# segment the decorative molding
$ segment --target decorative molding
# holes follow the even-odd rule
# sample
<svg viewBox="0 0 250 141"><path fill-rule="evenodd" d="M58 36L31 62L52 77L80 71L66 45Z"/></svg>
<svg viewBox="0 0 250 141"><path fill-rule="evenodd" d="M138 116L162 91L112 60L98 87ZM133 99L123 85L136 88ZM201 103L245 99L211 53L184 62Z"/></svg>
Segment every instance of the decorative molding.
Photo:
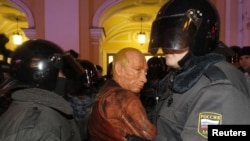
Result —
<svg viewBox="0 0 250 141"><path fill-rule="evenodd" d="M91 44L95 46L100 46L98 45L102 43L104 38L105 38L105 33L103 28L97 27L94 27L90 28L90 30L91 40L92 38L91 43Z"/></svg>
<svg viewBox="0 0 250 141"><path fill-rule="evenodd" d="M116 4L122 1L123 0L106 0L106 2L105 2L99 7L95 13L95 14L93 18L93 24L91 28L90 29L90 35L92 40L91 41L91 45L97 46L99 47L102 43L106 35L105 34L105 29L104 31L103 27L100 27L99 22L100 19L102 15L105 11L106 10L111 7L111 6Z"/></svg>
<svg viewBox="0 0 250 141"><path fill-rule="evenodd" d="M21 11L23 11L27 17L28 23L29 28L34 28L35 27L34 22L34 20L32 14L30 10L22 1L23 0L8 0L13 3L19 7Z"/></svg>
<svg viewBox="0 0 250 141"><path fill-rule="evenodd" d="M111 7L111 6L116 4L122 1L123 0L106 0L106 2L105 2L99 7L95 13L93 20L93 27L99 27L99 21L101 17L104 12L105 11Z"/></svg>
<svg viewBox="0 0 250 141"><path fill-rule="evenodd" d="M32 14L30 10L22 1L23 0L8 0L19 7L21 11L23 11L27 17L28 27L27 29L22 29L27 37L30 38L35 38L36 36L36 32L35 28L34 19Z"/></svg>
<svg viewBox="0 0 250 141"><path fill-rule="evenodd" d="M31 39L35 39L36 37L36 30L33 28L24 28L26 29L22 29L26 36Z"/></svg>

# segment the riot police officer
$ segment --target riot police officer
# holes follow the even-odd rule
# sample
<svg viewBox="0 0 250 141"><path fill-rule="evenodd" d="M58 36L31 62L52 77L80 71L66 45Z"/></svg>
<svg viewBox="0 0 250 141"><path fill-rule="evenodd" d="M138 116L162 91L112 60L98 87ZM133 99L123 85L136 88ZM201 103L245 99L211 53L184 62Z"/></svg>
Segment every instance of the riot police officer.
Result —
<svg viewBox="0 0 250 141"><path fill-rule="evenodd" d="M3 93L2 97L5 97L10 100L7 111L2 114L0 118L0 126L1 130L0 135L0 140L15 140L26 141L30 140L34 141L39 140L70 140L79 141L81 140L79 130L73 118L72 117L73 111L69 103L61 96L53 92L56 85L59 72L64 64L63 59L63 50L53 42L41 39L33 39L25 42L16 49L11 57L10 72L11 79L6 82L1 89Z"/></svg>
<svg viewBox="0 0 250 141"><path fill-rule="evenodd" d="M207 140L208 125L235 124L250 124L250 108L249 89L246 78L237 68L225 61L225 57L212 52L218 47L219 40L220 22L217 10L208 0L171 0L162 6L157 15L155 20L152 25L149 48L149 52L155 54L160 47L163 51L166 59L166 64L171 69L159 84L158 91L160 97L156 106L154 122L157 127L157 134L155 140L160 141L203 141Z"/></svg>

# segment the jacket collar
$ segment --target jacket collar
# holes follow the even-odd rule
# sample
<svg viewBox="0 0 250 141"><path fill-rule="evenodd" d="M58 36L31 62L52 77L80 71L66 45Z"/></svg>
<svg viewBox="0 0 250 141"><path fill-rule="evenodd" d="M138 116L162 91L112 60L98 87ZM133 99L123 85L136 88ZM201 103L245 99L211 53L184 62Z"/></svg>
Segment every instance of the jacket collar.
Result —
<svg viewBox="0 0 250 141"><path fill-rule="evenodd" d="M64 98L53 92L38 88L30 88L26 89L23 89L13 92L12 97L13 100L24 101L29 102L33 102L48 106L61 112L68 115L72 115L73 113L72 107L70 105Z"/></svg>
<svg viewBox="0 0 250 141"><path fill-rule="evenodd" d="M173 74L177 76L172 76L174 78L172 86L173 86L173 91L179 93L183 93L192 87L200 78L206 69L212 65L216 63L225 59L224 56L218 54L212 53L201 56L193 56L191 55L186 58L187 60L181 62L182 70L177 72L178 73L170 73L161 81L159 85L159 89L160 91L164 91L166 88L166 83L169 83L168 80L171 76L168 76ZM172 70L175 71L177 70Z"/></svg>

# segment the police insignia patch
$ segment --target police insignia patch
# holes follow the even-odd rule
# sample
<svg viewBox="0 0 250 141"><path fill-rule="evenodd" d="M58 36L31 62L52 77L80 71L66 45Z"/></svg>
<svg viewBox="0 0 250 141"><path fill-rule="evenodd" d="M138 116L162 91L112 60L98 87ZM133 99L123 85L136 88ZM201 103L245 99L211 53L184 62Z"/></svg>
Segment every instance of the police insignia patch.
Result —
<svg viewBox="0 0 250 141"><path fill-rule="evenodd" d="M208 125L220 125L222 122L222 115L217 113L209 112L203 112L199 114L198 129L198 133L205 138L207 138L208 132Z"/></svg>

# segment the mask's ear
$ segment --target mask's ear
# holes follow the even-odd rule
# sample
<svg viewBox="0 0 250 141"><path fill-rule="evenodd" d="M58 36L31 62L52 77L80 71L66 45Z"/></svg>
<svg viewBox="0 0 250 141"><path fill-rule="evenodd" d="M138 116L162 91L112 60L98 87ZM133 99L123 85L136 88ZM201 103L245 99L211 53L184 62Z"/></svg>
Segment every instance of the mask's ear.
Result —
<svg viewBox="0 0 250 141"><path fill-rule="evenodd" d="M113 72L117 74L117 76L119 76L123 75L124 71L124 66L122 62L120 60L118 63L117 61L115 65L114 66L114 71L116 72Z"/></svg>

